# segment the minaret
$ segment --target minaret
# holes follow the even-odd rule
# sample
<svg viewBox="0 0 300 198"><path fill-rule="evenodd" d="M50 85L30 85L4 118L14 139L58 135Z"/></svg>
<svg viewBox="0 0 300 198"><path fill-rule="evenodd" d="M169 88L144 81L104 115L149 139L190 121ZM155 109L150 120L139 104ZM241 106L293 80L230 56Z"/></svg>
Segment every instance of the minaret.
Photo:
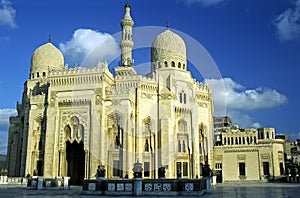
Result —
<svg viewBox="0 0 300 198"><path fill-rule="evenodd" d="M125 14L122 20L121 19L122 35L122 39L120 42L121 54L121 61L120 66L133 66L132 51L134 44L133 40L132 39L132 28L134 24L134 22L131 17L130 14L130 7L129 3L126 3L125 8Z"/></svg>

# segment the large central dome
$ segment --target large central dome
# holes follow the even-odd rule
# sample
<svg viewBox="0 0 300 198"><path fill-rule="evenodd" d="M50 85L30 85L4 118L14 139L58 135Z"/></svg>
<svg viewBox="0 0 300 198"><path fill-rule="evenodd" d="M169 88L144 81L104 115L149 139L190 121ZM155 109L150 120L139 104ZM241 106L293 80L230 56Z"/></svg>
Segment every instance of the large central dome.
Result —
<svg viewBox="0 0 300 198"><path fill-rule="evenodd" d="M173 67L181 69L186 70L186 47L185 43L181 37L175 33L168 29L167 30L157 36L155 40L153 41L151 51L151 62L162 66L163 67Z"/></svg>
<svg viewBox="0 0 300 198"><path fill-rule="evenodd" d="M49 42L48 42L35 50L32 56L31 63L31 69L30 74L31 72L31 78L39 77L44 76L48 73L49 70L59 70L63 69L64 65L64 58L62 54L59 49L57 49L54 45Z"/></svg>

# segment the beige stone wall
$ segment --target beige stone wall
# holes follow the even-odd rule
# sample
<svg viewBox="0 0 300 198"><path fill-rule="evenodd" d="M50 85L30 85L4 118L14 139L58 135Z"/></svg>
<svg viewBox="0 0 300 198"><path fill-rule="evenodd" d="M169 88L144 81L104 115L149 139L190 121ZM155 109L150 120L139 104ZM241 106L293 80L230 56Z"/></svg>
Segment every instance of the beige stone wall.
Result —
<svg viewBox="0 0 300 198"><path fill-rule="evenodd" d="M222 136L223 140L222 141L224 145L214 147L214 162L213 169L218 170L222 170L223 175L222 182L237 181L254 181L265 180L280 176L281 175L280 168L280 163L284 164L283 144L283 140L278 140L274 139L275 135L270 135L269 138L263 139L258 139L256 143L252 142L243 144L239 144L239 137L245 137L247 143L247 137L252 137L253 141L255 137L259 137L258 131L254 129L244 129L228 128L222 131ZM246 174L244 178L239 175L239 162L245 163L245 168ZM274 133L274 128L267 128L265 129L260 129L260 131L269 132L270 134ZM228 144L227 138L233 138L234 142L233 144ZM238 143L235 142L236 136L238 139ZM226 140L226 144L225 144L224 137ZM269 175L264 174L269 172ZM222 164L222 167L219 166Z"/></svg>

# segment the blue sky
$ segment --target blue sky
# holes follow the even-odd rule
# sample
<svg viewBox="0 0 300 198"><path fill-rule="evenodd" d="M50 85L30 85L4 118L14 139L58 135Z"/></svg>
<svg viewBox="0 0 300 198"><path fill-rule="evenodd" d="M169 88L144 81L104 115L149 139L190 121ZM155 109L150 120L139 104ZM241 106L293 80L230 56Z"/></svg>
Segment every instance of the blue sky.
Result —
<svg viewBox="0 0 300 198"><path fill-rule="evenodd" d="M167 20L172 29L178 30L192 37L204 46L216 63L223 77L222 83L224 83L226 89L224 93L219 88L220 80L206 79L214 87L215 104L218 104L219 94L226 94L227 108L227 114L233 118L233 122L243 127L275 127L277 134L282 133L288 134L294 138L300 138L299 115L300 105L298 101L300 97L298 82L300 71L300 0L155 0L131 1L132 15L135 22L135 27L152 26L165 26ZM125 0L80 0L68 1L54 0L50 1L30 0L0 0L0 67L0 153L5 153L7 141L8 119L9 115L14 114L16 102L21 100L23 85L29 76L31 55L38 46L46 43L50 34L52 43L63 51L67 63L71 65L75 63L81 63L82 59L94 45L93 44L120 31L120 20L123 16ZM150 51L145 51L141 53L135 52L136 63L141 63L149 58ZM117 43L111 43L103 51L103 58L117 51ZM200 76L195 77L201 80Z"/></svg>

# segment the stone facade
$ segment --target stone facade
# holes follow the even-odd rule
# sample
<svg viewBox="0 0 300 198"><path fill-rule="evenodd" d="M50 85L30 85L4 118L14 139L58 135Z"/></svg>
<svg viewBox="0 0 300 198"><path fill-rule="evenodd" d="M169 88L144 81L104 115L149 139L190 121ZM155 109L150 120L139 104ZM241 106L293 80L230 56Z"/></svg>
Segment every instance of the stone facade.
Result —
<svg viewBox="0 0 300 198"><path fill-rule="evenodd" d="M94 178L98 165L104 165L107 178L116 178L133 177L132 167L135 162L143 163L143 178L158 178L157 171L159 167L166 167L166 178L176 178L177 169L181 169L183 178L195 178L201 176L201 166L206 163L212 163L213 139L213 112L212 93L207 85L195 81L186 67L186 47L184 42L178 35L167 29L154 40L151 51L151 72L145 76L137 75L132 57L132 49L134 45L132 34L133 21L130 15L130 6L126 4L124 18L120 21L123 33L120 45L122 51L120 64L115 70L115 76L108 70L108 64L104 62L92 67L78 67L70 68L64 64L64 58L59 50L50 42L38 48L32 56L30 78L25 82L22 103L17 104L18 116L10 118L10 125L8 143L8 160L9 176L39 175L48 178L71 176L71 183L78 183L83 179L89 179Z"/></svg>
<svg viewBox="0 0 300 198"><path fill-rule="evenodd" d="M249 128L243 129L235 127L223 128L221 135L221 146L220 144L214 147L214 162L213 171L217 176L219 182L244 181L252 181L269 180L284 175L285 164L284 161L284 153L283 140L275 139L275 132L274 128L261 128L257 129L253 128Z"/></svg>

